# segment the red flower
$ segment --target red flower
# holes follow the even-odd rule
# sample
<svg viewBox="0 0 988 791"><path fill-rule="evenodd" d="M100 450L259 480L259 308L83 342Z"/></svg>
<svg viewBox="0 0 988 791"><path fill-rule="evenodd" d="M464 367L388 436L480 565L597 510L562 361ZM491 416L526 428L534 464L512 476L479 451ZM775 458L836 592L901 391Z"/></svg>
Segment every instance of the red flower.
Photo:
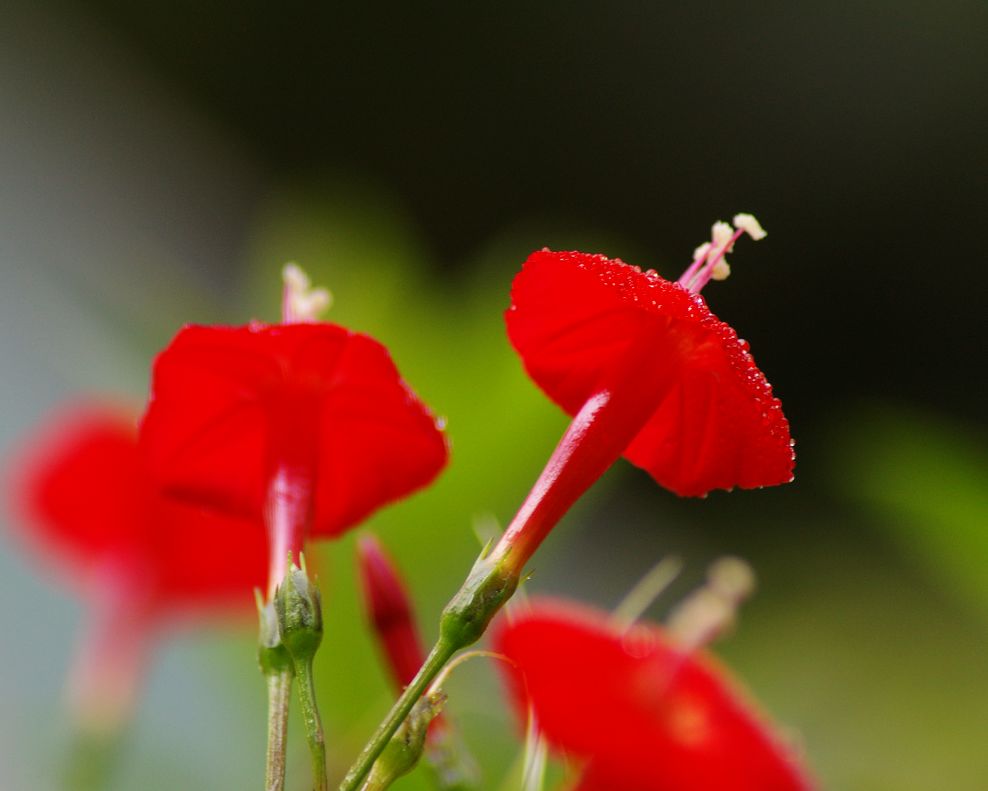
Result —
<svg viewBox="0 0 988 791"><path fill-rule="evenodd" d="M78 715L105 729L118 725L133 702L134 690L146 661L146 653L154 628L168 616L233 606L248 612L253 607L252 589L264 581L268 545L262 525L167 499L150 486L140 459L135 420L105 407L89 406L66 411L52 419L40 436L33 439L16 463L12 494L27 539L45 560L51 560L89 598L93 611L93 622L75 670L74 691Z"/></svg>
<svg viewBox="0 0 988 791"><path fill-rule="evenodd" d="M503 665L517 716L524 723L531 706L540 729L553 748L586 763L579 791L799 791L812 786L793 756L728 675L710 656L685 650L658 626L637 624L625 633L616 628L605 613L563 602L535 602L529 611L500 622L493 638L494 648L515 663Z"/></svg>
<svg viewBox="0 0 988 791"><path fill-rule="evenodd" d="M243 327L186 326L154 362L150 404L142 428L142 442L154 479L171 495L254 518L265 516L272 539L271 586L281 580L288 551L298 556L305 536L336 536L365 518L374 510L430 483L447 461L447 445L431 414L401 379L385 347L367 336L330 323L305 322L276 325L253 323ZM286 298L285 318L292 318L291 299Z"/></svg>
<svg viewBox="0 0 988 791"><path fill-rule="evenodd" d="M683 496L704 495L712 489L750 488L787 482L792 478L793 457L788 427L779 402L736 331L712 315L703 298L651 272L643 272L618 260L581 253L540 251L530 256L514 284L507 320L509 336L531 376L551 398L573 416L595 395L628 389L635 392L627 408L635 415L634 436L623 452L628 459L649 472L663 486ZM648 377L645 369L663 367L666 375L651 388L637 385Z"/></svg>
<svg viewBox="0 0 988 791"><path fill-rule="evenodd" d="M66 411L49 421L44 432L30 443L17 464L14 496L27 531L26 536L43 555L60 562L67 574L87 592L102 585L108 573L137 578L148 608L158 616L223 604L252 605L251 590L264 578L266 539L260 524L171 500L158 493L147 480L138 451L136 423L121 412L93 405Z"/></svg>
<svg viewBox="0 0 988 791"><path fill-rule="evenodd" d="M790 482L794 459L788 425L778 400L735 331L712 314L698 291L713 275L727 276L723 256L742 232L720 222L714 226L714 241L699 248L693 264L676 284L617 260L578 252L541 251L531 254L512 286L512 303L506 315L508 333L529 374L544 391L574 418L543 473L494 552L495 559L512 553L511 568L519 568L573 503L621 454L646 470L660 483L680 495L701 496L716 488L750 488ZM757 238L765 234L750 215L739 215L734 222Z"/></svg>

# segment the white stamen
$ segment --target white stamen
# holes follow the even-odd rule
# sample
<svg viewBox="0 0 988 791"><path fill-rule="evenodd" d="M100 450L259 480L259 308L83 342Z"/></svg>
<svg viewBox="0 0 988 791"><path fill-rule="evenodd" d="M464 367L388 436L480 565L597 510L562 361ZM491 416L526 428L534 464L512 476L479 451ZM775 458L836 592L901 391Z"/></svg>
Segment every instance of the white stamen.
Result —
<svg viewBox="0 0 988 791"><path fill-rule="evenodd" d="M718 221L712 226L711 235L714 251L723 250L724 253L731 252L731 248L727 246L730 242L734 234L734 228L729 224L722 221Z"/></svg>
<svg viewBox="0 0 988 791"><path fill-rule="evenodd" d="M315 322L332 304L332 295L326 288L312 288L309 276L296 263L288 263L283 267L282 276L284 286L283 301L283 322Z"/></svg>
<svg viewBox="0 0 988 791"><path fill-rule="evenodd" d="M671 613L667 623L667 630L685 650L693 650L705 646L729 630L733 625L738 607L754 591L755 583L754 571L744 560L729 557L718 560L709 567L707 584L684 599Z"/></svg>
<svg viewBox="0 0 988 791"><path fill-rule="evenodd" d="M761 240L768 234L758 221L752 214L746 213L738 213L733 219L733 223L739 230L743 230L754 240Z"/></svg>
<svg viewBox="0 0 988 791"><path fill-rule="evenodd" d="M714 266L711 271L711 279L719 281L726 280L732 271L726 259L722 257Z"/></svg>
<svg viewBox="0 0 988 791"><path fill-rule="evenodd" d="M710 586L727 598L738 603L742 602L753 594L756 586L756 578L752 567L745 561L736 557L723 557L714 562L708 570L708 579Z"/></svg>
<svg viewBox="0 0 988 791"><path fill-rule="evenodd" d="M616 626L623 631L627 631L655 601L675 580L682 568L682 561L675 556L665 558L654 565L634 586L615 609L611 617Z"/></svg>
<svg viewBox="0 0 988 791"><path fill-rule="evenodd" d="M693 260L677 281L680 286L694 293L699 293L710 280L724 281L731 274L731 268L725 256L732 252L734 245L739 237L746 233L756 240L764 238L767 234L752 214L740 213L733 218L738 230L725 221L716 221L711 228L711 241L698 246L694 251Z"/></svg>
<svg viewBox="0 0 988 791"><path fill-rule="evenodd" d="M307 291L311 286L311 280L305 271L297 264L293 262L289 262L284 265L282 272L282 276L284 284L295 293Z"/></svg>

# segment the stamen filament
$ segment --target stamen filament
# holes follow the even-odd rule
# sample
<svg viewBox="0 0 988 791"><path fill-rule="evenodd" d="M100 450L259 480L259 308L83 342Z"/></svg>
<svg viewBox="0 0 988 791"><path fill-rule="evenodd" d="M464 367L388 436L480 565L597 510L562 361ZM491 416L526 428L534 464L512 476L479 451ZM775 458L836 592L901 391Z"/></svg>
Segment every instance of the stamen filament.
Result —
<svg viewBox="0 0 988 791"><path fill-rule="evenodd" d="M653 566L634 586L615 609L611 617L620 631L627 631L678 576L683 566L682 561L676 557L666 557Z"/></svg>
<svg viewBox="0 0 988 791"><path fill-rule="evenodd" d="M712 278L717 263L723 259L727 252L731 250L734 244L746 231L737 229L726 244L708 250L704 264L695 271L688 280L685 272L678 282L686 289L698 294ZM693 269L692 265L687 272Z"/></svg>

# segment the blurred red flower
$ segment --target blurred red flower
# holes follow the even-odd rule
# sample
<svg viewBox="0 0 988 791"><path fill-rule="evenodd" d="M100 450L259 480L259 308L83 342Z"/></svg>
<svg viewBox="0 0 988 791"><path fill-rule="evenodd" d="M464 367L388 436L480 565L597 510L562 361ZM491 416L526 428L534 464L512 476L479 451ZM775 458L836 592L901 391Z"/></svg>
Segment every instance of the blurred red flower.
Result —
<svg viewBox="0 0 988 791"><path fill-rule="evenodd" d="M29 440L14 463L13 498L26 538L44 558L59 562L66 575L86 593L102 586L109 576L140 588L131 595L144 600L144 607L156 616L231 604L251 609L253 588L264 581L267 541L261 524L172 500L160 494L148 481L138 449L136 422L122 411L94 405L69 408L49 419L41 432Z"/></svg>
<svg viewBox="0 0 988 791"><path fill-rule="evenodd" d="M141 441L152 476L167 494L235 514L267 521L271 537L273 585L281 579L285 556L290 550L297 557L306 536L336 536L365 518L374 510L430 483L447 462L447 444L432 415L402 380L385 347L372 338L333 324L312 322L270 325L255 322L243 327L186 326L154 363L150 404L141 428Z"/></svg>
<svg viewBox="0 0 988 791"><path fill-rule="evenodd" d="M116 732L128 718L149 659L150 648L162 622L182 616L220 610L253 612L252 590L264 582L267 563L267 538L261 523L170 500L149 483L138 449L136 421L124 412L90 404L67 409L52 417L14 460L10 493L24 540L88 599L88 622L72 670L69 692L74 721L85 730L103 734Z"/></svg>
<svg viewBox="0 0 988 791"><path fill-rule="evenodd" d="M512 661L501 664L518 718L524 724L531 708L542 734L553 748L585 765L578 791L802 791L813 786L789 749L721 666L705 653L684 650L658 626L638 624L625 631L617 628L605 613L570 603L541 601L511 619L501 619L492 638L494 649Z"/></svg>

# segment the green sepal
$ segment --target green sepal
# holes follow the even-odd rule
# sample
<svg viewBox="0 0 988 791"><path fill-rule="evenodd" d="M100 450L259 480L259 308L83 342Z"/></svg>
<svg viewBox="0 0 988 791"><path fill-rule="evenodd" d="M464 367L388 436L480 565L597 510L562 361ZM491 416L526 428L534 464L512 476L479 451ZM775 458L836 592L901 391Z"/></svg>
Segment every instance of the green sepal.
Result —
<svg viewBox="0 0 988 791"><path fill-rule="evenodd" d="M440 639L459 649L473 644L483 635L494 616L513 594L519 583L519 576L487 558L486 547L471 570L465 582L443 611L440 620Z"/></svg>
<svg viewBox="0 0 988 791"><path fill-rule="evenodd" d="M276 675L292 670L292 659L282 642L279 622L273 601L265 602L260 591L255 588L255 598L258 611L259 634L258 639L258 662L262 673L266 676Z"/></svg>

